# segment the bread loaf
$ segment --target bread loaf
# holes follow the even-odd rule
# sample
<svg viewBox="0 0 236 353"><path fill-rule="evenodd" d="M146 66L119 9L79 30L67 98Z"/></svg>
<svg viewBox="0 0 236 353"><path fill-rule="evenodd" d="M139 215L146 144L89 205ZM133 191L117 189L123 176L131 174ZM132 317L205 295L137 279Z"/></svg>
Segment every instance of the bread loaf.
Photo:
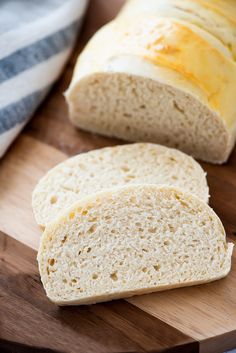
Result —
<svg viewBox="0 0 236 353"><path fill-rule="evenodd" d="M236 1L194 0L130 0L117 18L96 33L78 59L71 84L66 94L71 120L75 125L87 130L134 141L150 141L181 149L185 152L203 160L215 163L222 163L227 160L235 142L236 130L236 106L234 102L236 94Z"/></svg>
<svg viewBox="0 0 236 353"><path fill-rule="evenodd" d="M77 200L92 193L116 186L126 184L140 183L155 184L164 184L176 186L184 190L197 195L206 202L208 202L208 188L205 174L199 164L190 157L181 152L163 146L145 143L140 143L101 149L75 156L58 165L47 173L40 181L34 190L32 203L35 216L37 223L44 227L56 217L60 211L69 207Z"/></svg>
<svg viewBox="0 0 236 353"><path fill-rule="evenodd" d="M224 229L219 219L210 207L204 202L190 194L184 193L175 188L155 185L130 185L94 194L80 200L58 217L53 223L48 226L42 236L38 256L39 268L43 284L49 299L59 305L87 304L173 288L203 283L219 279L226 276L230 270L233 244L227 244Z"/></svg>

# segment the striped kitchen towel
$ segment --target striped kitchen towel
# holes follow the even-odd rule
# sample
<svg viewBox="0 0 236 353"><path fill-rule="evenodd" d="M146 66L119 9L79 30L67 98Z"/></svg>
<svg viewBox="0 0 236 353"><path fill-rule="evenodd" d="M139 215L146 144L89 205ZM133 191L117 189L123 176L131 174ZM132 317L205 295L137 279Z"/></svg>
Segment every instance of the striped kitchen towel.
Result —
<svg viewBox="0 0 236 353"><path fill-rule="evenodd" d="M2 156L16 136L27 122L46 95L54 82L59 76L70 54L74 44L88 0L0 0L0 47L0 157Z"/></svg>

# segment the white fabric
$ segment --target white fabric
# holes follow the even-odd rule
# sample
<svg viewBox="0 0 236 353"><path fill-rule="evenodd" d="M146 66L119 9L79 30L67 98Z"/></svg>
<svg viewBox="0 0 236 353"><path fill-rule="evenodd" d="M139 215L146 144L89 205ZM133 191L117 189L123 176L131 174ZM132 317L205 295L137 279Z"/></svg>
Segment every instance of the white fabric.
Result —
<svg viewBox="0 0 236 353"><path fill-rule="evenodd" d="M0 3L0 13L5 16L0 16L0 158L4 154L11 143L28 121L49 90L60 74L71 52L84 14L87 6L88 0L44 0L40 1L24 0L2 0Z"/></svg>

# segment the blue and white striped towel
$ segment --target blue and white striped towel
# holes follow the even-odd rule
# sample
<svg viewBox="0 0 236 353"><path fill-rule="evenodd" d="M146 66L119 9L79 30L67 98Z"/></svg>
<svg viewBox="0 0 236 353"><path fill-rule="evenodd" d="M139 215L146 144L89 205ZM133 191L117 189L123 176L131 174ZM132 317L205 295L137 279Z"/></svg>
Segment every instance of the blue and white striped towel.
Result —
<svg viewBox="0 0 236 353"><path fill-rule="evenodd" d="M1 0L0 5L0 118L0 157L3 155L11 143L27 122L46 95L53 84L59 76L72 50L81 21L85 11L88 0Z"/></svg>

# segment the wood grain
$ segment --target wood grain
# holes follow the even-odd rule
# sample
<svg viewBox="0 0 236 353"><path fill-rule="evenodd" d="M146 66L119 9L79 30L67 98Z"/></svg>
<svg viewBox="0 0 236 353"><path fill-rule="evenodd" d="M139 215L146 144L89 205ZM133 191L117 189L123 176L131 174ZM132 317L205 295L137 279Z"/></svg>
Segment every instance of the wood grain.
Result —
<svg viewBox="0 0 236 353"><path fill-rule="evenodd" d="M70 124L63 94L69 83L76 57L95 30L114 16L123 1L91 0L88 16L79 41L62 78L54 87L51 93L36 113L34 117L0 163L0 232L0 264L0 351L7 352L105 352L186 352L219 353L236 346L236 256L234 251L232 271L227 278L210 284L189 288L185 288L133 298L126 301L119 301L87 307L58 309L48 301L41 286L35 261L36 253L21 242L37 250L41 232L35 223L31 208L31 197L32 191L38 180L47 170L68 156L101 147L124 143L121 141L112 139L78 130ZM203 168L207 171L211 197L210 203L224 223L229 240L236 242L236 151L235 149L227 165L219 166L202 163Z"/></svg>
<svg viewBox="0 0 236 353"><path fill-rule="evenodd" d="M47 170L66 158L65 154L32 138L22 134L13 145L5 158L0 161L0 230L8 234L31 247L37 250L40 235L40 231L33 218L31 203L32 192L39 179L44 175Z"/></svg>

